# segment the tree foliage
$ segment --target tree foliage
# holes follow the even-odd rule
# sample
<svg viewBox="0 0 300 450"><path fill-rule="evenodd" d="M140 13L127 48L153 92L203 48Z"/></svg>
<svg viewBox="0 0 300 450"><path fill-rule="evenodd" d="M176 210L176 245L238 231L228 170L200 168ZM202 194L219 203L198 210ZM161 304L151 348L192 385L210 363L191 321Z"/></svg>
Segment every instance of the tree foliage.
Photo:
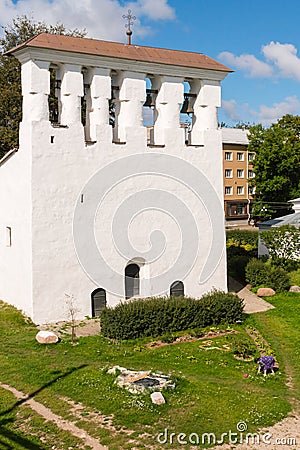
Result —
<svg viewBox="0 0 300 450"><path fill-rule="evenodd" d="M49 25L42 21L37 21L24 15L15 18L10 25L4 27L4 35L0 40L1 53L0 56L0 159L7 151L18 147L18 130L22 115L21 75L20 64L16 58L2 55L10 49L26 41L43 32L55 34L64 34L78 37L82 37L86 35L86 31L76 29L68 31L62 23L58 23L55 25Z"/></svg>
<svg viewBox="0 0 300 450"><path fill-rule="evenodd" d="M253 209L253 215L262 215L267 217L271 214L266 214L266 210L274 216L278 216L286 214L289 209L286 203L287 201L300 196L300 116L287 115L279 119L276 124L272 124L269 128L265 128L261 125L257 125L250 127L249 137L249 152L255 152L256 154L253 166L255 177L251 182L256 188L255 201ZM265 211L261 213L263 206Z"/></svg>
<svg viewBox="0 0 300 450"><path fill-rule="evenodd" d="M300 229L289 225L284 225L284 226L273 228L267 231L261 232L261 238L265 244L273 261L282 266L281 261L296 261L300 262Z"/></svg>

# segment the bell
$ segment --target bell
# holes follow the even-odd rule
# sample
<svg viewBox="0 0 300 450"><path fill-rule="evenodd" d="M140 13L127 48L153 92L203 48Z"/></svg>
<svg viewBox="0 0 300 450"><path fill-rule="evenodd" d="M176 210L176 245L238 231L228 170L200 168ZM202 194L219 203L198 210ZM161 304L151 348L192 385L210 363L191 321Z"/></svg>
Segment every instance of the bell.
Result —
<svg viewBox="0 0 300 450"><path fill-rule="evenodd" d="M147 95L146 100L143 106L146 107L150 107L150 108L155 106L155 102L154 104L151 94L152 93L147 93Z"/></svg>
<svg viewBox="0 0 300 450"><path fill-rule="evenodd" d="M185 114L193 114L194 112L193 108L190 104L188 96L185 96L183 105L182 106L180 113Z"/></svg>

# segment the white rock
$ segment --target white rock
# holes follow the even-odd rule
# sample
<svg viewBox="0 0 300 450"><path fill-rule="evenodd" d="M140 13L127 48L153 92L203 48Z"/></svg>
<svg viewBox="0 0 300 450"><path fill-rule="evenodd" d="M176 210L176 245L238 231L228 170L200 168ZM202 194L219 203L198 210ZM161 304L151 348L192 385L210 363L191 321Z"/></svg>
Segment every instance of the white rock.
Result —
<svg viewBox="0 0 300 450"><path fill-rule="evenodd" d="M127 371L127 369L123 367L116 365L118 366L111 367L113 368L108 369L107 373L110 374L116 375L118 371L122 373Z"/></svg>
<svg viewBox="0 0 300 450"><path fill-rule="evenodd" d="M161 392L156 391L152 393L151 394L151 399L152 403L159 405L166 404L165 399Z"/></svg>
<svg viewBox="0 0 300 450"><path fill-rule="evenodd" d="M46 331L42 330L43 331L39 331L36 336L36 340L41 344L54 344L58 342L59 340L58 336L54 333L50 331Z"/></svg>
<svg viewBox="0 0 300 450"><path fill-rule="evenodd" d="M291 286L289 290L291 292L298 292L299 294L300 290L300 287L296 285L292 286Z"/></svg>

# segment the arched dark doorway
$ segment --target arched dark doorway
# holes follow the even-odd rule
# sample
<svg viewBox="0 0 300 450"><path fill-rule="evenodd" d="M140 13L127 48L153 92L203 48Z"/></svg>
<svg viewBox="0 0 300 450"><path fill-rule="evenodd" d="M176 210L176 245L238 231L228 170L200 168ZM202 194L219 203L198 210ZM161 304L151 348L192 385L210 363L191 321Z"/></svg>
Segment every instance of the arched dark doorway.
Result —
<svg viewBox="0 0 300 450"><path fill-rule="evenodd" d="M176 281L172 283L170 287L170 296L176 297L183 296L184 296L184 285L182 281Z"/></svg>
<svg viewBox="0 0 300 450"><path fill-rule="evenodd" d="M101 312L106 306L106 292L103 288L99 288L94 291L93 291L91 295L92 309L92 317L94 317L99 316Z"/></svg>
<svg viewBox="0 0 300 450"><path fill-rule="evenodd" d="M129 264L125 269L125 298L128 299L135 296L138 296L140 292L139 274L140 268L137 264Z"/></svg>

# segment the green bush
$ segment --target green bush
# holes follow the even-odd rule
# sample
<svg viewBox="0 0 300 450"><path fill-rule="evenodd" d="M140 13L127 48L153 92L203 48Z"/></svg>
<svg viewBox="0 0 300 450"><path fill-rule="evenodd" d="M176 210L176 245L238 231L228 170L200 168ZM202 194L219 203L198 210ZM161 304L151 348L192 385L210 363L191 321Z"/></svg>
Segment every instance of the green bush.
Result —
<svg viewBox="0 0 300 450"><path fill-rule="evenodd" d="M256 354L258 352L257 351L256 347L252 341L243 339L233 339L232 344L233 353L238 356L246 359Z"/></svg>
<svg viewBox="0 0 300 450"><path fill-rule="evenodd" d="M252 285L253 287L261 285L264 285L266 282L266 272L265 263L261 260L254 258L250 260L245 269L246 281Z"/></svg>
<svg viewBox="0 0 300 450"><path fill-rule="evenodd" d="M232 323L242 319L243 315L243 301L233 294L229 294L219 291L214 291L198 300L186 297L171 297L140 299L130 300L124 303L119 304L113 308L107 308L102 311L100 316L101 324L101 329L104 336L121 340L128 339L133 339L145 336L157 337L169 333L224 323Z"/></svg>
<svg viewBox="0 0 300 450"><path fill-rule="evenodd" d="M300 229L286 224L285 226L277 227L261 233L261 238L268 249L271 259L278 265L290 271L297 269L300 262Z"/></svg>
<svg viewBox="0 0 300 450"><path fill-rule="evenodd" d="M258 246L258 232L254 230L253 231L247 230L228 230L226 233L227 244L227 248L232 247L239 247L243 248L247 251L257 250Z"/></svg>
<svg viewBox="0 0 300 450"><path fill-rule="evenodd" d="M296 285L300 286L300 268L297 270L293 271L289 274L291 283L292 285Z"/></svg>
<svg viewBox="0 0 300 450"><path fill-rule="evenodd" d="M281 292L289 289L290 285L290 279L288 274L285 270L280 267L275 267L270 259L266 262L261 261L263 260L251 259L247 265L245 270L246 274L246 281L254 287L263 286L272 288L276 291Z"/></svg>
<svg viewBox="0 0 300 450"><path fill-rule="evenodd" d="M290 279L289 275L285 270L280 267L275 267L271 266L268 272L268 283L267 281L268 286L276 291L281 292L288 290L291 284L290 283Z"/></svg>

